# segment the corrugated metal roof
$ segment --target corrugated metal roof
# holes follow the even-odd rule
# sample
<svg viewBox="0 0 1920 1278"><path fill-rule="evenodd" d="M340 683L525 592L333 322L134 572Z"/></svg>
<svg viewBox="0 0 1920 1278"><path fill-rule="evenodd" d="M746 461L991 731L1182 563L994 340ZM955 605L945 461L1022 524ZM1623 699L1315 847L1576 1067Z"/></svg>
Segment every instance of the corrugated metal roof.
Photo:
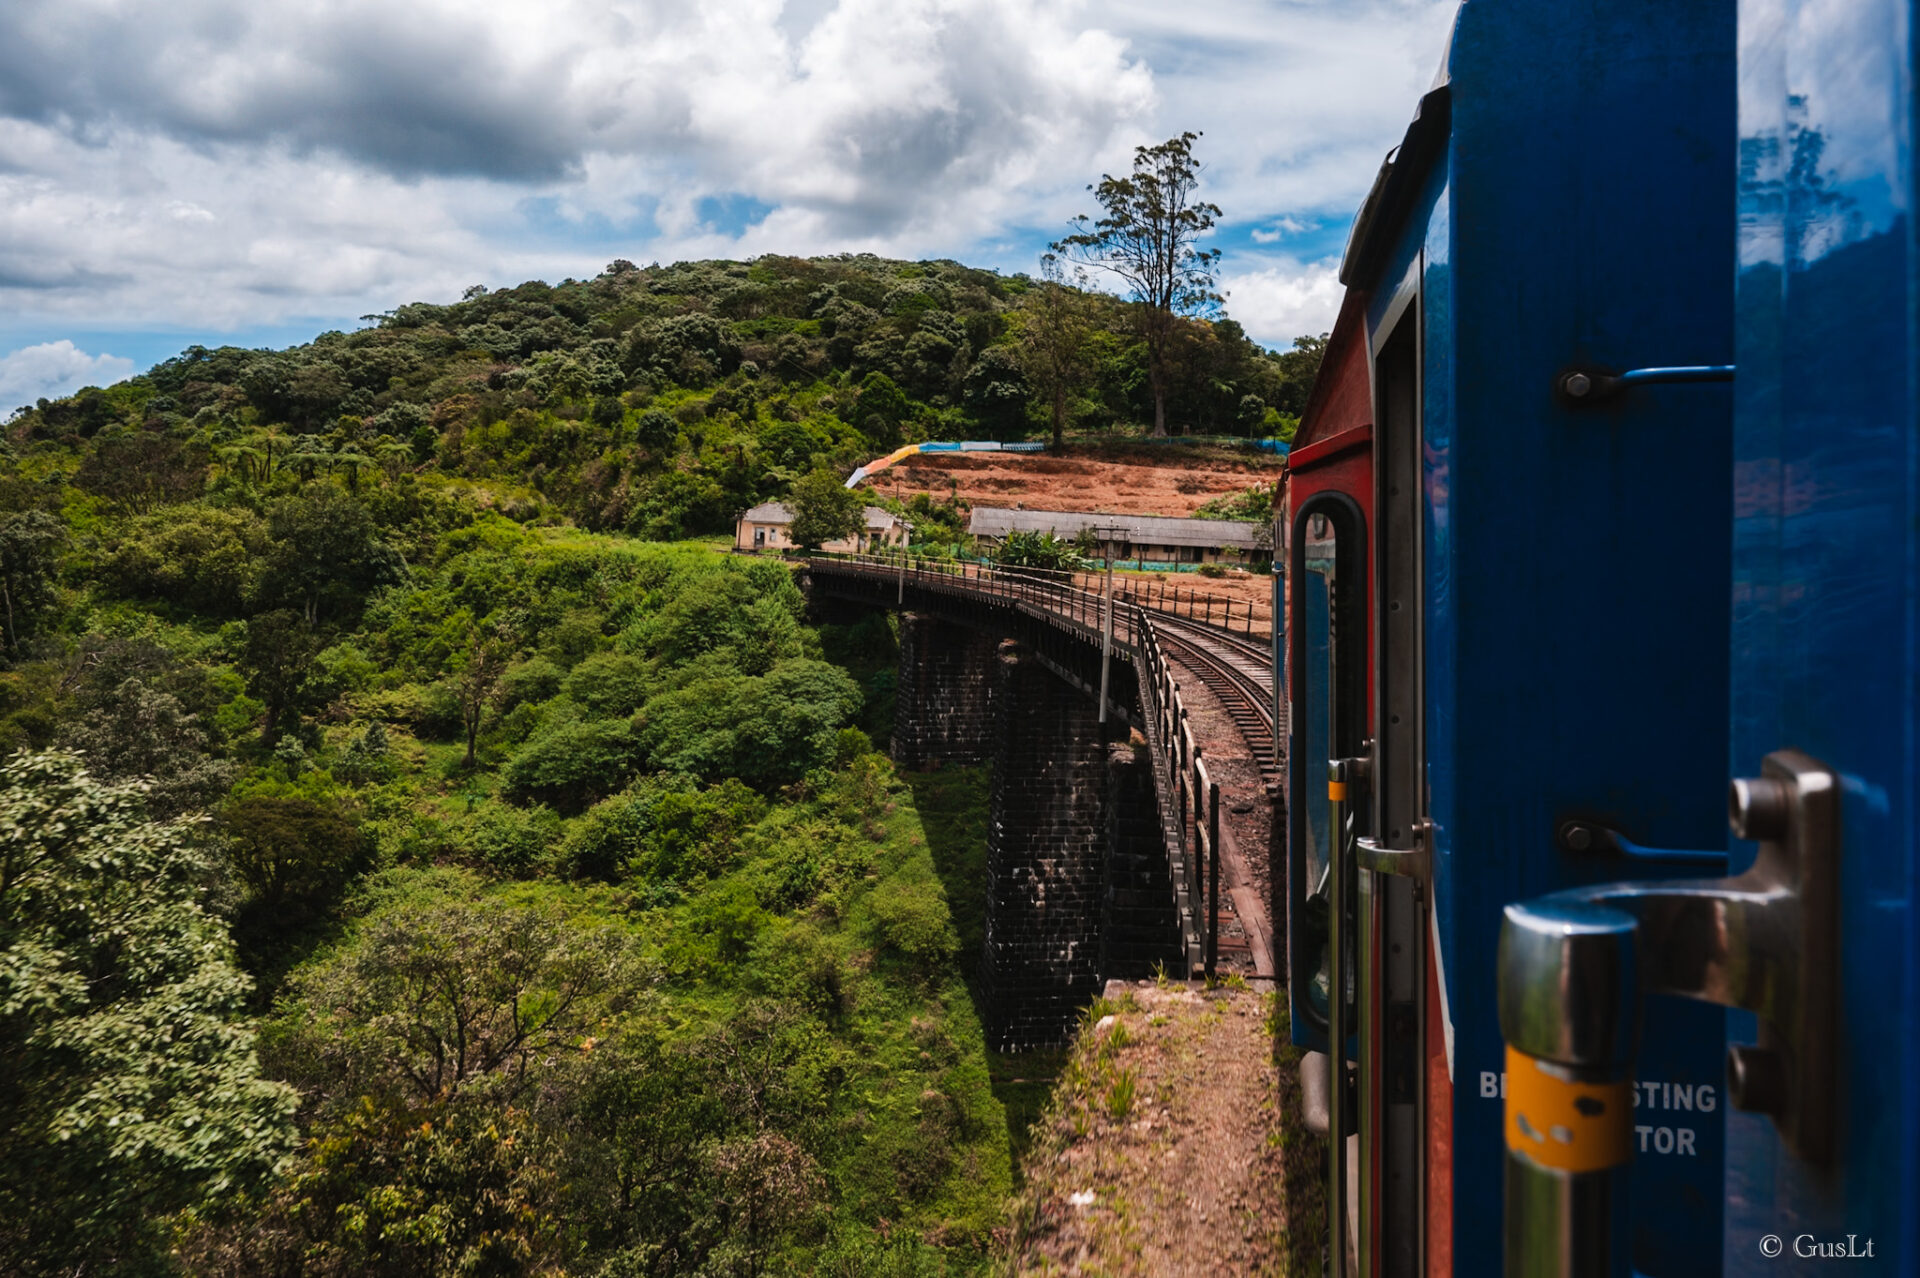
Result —
<svg viewBox="0 0 1920 1278"><path fill-rule="evenodd" d="M968 529L975 536L1003 537L1014 531L1049 533L1060 539L1072 539L1084 529L1093 529L1096 534L1145 545L1220 547L1250 550L1255 548L1255 525L1241 521L1213 520L997 508L975 506Z"/></svg>
<svg viewBox="0 0 1920 1278"><path fill-rule="evenodd" d="M776 501L759 504L746 511L740 518L745 521L788 525L793 520L793 510L785 503ZM898 523L897 517L882 508L867 505L864 509L865 525L868 529L890 529Z"/></svg>

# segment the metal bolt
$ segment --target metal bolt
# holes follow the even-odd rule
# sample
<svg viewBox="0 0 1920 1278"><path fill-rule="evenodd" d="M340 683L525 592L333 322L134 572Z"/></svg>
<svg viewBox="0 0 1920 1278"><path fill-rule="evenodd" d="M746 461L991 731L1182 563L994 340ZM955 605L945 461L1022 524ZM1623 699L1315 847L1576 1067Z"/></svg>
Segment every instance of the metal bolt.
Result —
<svg viewBox="0 0 1920 1278"><path fill-rule="evenodd" d="M1567 848L1575 852L1585 852L1590 850L1593 844L1593 832L1589 827L1575 823L1566 827L1564 837Z"/></svg>
<svg viewBox="0 0 1920 1278"><path fill-rule="evenodd" d="M1592 381L1586 373L1574 372L1565 376L1562 382L1563 393L1572 398L1584 398L1592 391Z"/></svg>
<svg viewBox="0 0 1920 1278"><path fill-rule="evenodd" d="M1735 778L1730 785L1728 799L1729 822L1734 834L1743 839L1761 841L1778 840L1786 831L1790 797L1785 784L1776 778Z"/></svg>
<svg viewBox="0 0 1920 1278"><path fill-rule="evenodd" d="M1753 1045L1736 1044L1729 1047L1727 1059L1728 1097L1734 1107L1743 1111L1779 1115L1784 1111L1787 1098L1787 1084L1785 1062L1777 1051Z"/></svg>

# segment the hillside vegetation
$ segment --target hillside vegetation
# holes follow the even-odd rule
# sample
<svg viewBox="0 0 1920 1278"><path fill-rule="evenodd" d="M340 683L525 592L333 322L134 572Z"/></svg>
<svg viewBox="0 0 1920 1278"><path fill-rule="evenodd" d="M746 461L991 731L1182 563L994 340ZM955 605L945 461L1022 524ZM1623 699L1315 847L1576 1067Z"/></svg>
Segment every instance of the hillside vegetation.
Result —
<svg viewBox="0 0 1920 1278"><path fill-rule="evenodd" d="M966 978L979 948L985 778L979 769L900 777L884 756L897 648L888 620L815 627L786 567L685 539L727 529L740 508L907 436L1025 434L1036 418L1018 355L1027 282L953 265L849 258L611 268L600 277L416 305L286 352L193 349L137 378L16 412L0 440L0 1267L7 1272L246 1275L969 1273L981 1270L1011 1186L1027 1093L997 1087ZM1187 426L1270 430L1304 389L1296 368L1223 323L1191 325ZM1141 416L1139 355L1117 303L1096 301L1110 318L1074 413L1085 428L1122 430Z"/></svg>
<svg viewBox="0 0 1920 1278"><path fill-rule="evenodd" d="M353 333L332 332L286 352L194 348L129 381L23 411L11 424L16 439L95 439L94 462L75 482L111 502L138 507L214 485L246 486L290 468L301 474L337 473L353 489L371 472L436 474L475 482L495 506L522 520L567 519L584 528L664 539L724 530L745 507L778 494L816 464L844 472L902 439L1023 438L1049 417L1030 379L1027 334L1045 319L1031 301L1048 285L945 262L910 263L862 257L688 263L641 268L619 261L594 280L472 290L457 304L407 304ZM1318 364L1319 338L1278 354L1254 345L1231 319L1180 321L1173 401L1176 428L1193 433L1288 436ZM1152 415L1143 354L1127 305L1103 294L1076 294L1088 316L1070 410L1077 430L1129 434Z"/></svg>

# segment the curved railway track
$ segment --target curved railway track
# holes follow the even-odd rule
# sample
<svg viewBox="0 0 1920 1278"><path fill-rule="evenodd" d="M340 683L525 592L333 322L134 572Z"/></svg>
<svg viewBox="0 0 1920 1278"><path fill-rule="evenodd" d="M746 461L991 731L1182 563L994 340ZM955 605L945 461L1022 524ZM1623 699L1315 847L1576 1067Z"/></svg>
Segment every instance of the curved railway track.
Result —
<svg viewBox="0 0 1920 1278"><path fill-rule="evenodd" d="M1162 644L1202 681L1222 704L1249 747L1268 786L1280 783L1284 770L1276 757L1271 659L1263 646L1199 625L1154 612L1150 621Z"/></svg>

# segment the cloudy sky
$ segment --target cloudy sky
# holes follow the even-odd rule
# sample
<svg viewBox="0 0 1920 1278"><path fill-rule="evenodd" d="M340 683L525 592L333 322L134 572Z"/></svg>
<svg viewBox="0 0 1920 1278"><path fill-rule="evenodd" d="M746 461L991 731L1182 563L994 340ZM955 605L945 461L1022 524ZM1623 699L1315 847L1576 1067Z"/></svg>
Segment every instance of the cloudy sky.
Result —
<svg viewBox="0 0 1920 1278"><path fill-rule="evenodd" d="M1230 313L1271 345L1328 327L1338 303L1333 271L1353 211L1437 68L1454 0L1101 0L301 0L6 0L0 7L0 408L128 375L193 343L286 346L410 300L451 301L468 285L593 276L609 261L866 251L1024 270L1090 201L1085 185L1127 165L1133 145L1202 130L1206 194L1226 212L1216 239Z"/></svg>

